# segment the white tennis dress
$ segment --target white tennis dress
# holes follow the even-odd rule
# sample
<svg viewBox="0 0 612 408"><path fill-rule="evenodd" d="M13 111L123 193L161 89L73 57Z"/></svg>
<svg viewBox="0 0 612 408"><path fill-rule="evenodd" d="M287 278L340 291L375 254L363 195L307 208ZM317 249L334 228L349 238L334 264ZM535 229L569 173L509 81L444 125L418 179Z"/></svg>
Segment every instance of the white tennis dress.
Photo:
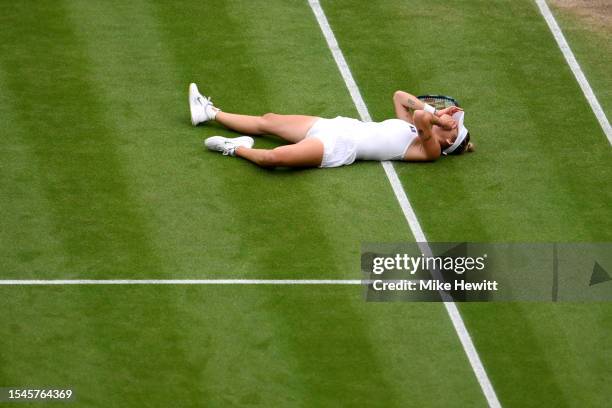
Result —
<svg viewBox="0 0 612 408"><path fill-rule="evenodd" d="M339 116L333 119L327 119L321 118L316 121L305 136L320 139L324 146L324 152L321 167L336 167L350 164L357 160L374 160L378 161L395 160L402 160L408 148L418 136L416 127L408 122L398 119L391 119L380 122L364 122L354 119Z"/></svg>

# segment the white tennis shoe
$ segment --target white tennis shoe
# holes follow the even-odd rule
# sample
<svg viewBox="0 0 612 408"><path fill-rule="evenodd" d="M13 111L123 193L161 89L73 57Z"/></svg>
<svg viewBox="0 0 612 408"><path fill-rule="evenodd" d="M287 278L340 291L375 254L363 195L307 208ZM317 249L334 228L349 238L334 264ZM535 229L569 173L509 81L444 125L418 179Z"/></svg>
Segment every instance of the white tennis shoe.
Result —
<svg viewBox="0 0 612 408"><path fill-rule="evenodd" d="M194 127L201 123L204 123L212 119L216 116L217 110L211 101L211 97L207 98L200 94L195 83L191 83L189 86L189 102L191 117L191 122Z"/></svg>
<svg viewBox="0 0 612 408"><path fill-rule="evenodd" d="M223 155L235 156L235 150L239 147L244 147L251 148L254 144L254 139L248 136L242 136L235 138L228 138L220 136L213 136L205 139L204 143L205 147L210 150L222 152Z"/></svg>

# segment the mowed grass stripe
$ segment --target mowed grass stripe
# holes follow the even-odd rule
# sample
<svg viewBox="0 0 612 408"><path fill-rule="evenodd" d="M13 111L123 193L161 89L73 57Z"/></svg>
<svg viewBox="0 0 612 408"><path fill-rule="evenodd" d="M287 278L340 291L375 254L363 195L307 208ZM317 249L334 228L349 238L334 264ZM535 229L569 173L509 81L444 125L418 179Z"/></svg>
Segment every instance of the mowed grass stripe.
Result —
<svg viewBox="0 0 612 408"><path fill-rule="evenodd" d="M207 258L223 254L222 267L212 271L216 276L220 273L232 276L259 276L270 272L302 276L305 268L317 268L319 277L322 263L329 265L327 273L348 272L336 269L333 249L323 222L311 193L311 184L302 183L292 175L267 174L248 163L201 150L201 139L218 133L235 138L236 134L214 125L203 128L190 130L189 144L197 146L202 170L201 178L206 184L217 183L217 195L210 191L205 192L207 199L216 201L218 209L205 215L219 218L230 230L215 238L210 237L205 241ZM267 20L272 24L272 15L256 19L255 32L249 33L250 21L261 13L256 6L229 2L219 2L212 5L214 13L202 5L186 3L159 6L160 16L175 16L178 12L188 23L177 33L174 20L168 22L170 28L166 32L166 38L180 57L177 62L185 72L183 83L198 82L203 93L213 96L216 103L224 109L254 114L262 114L272 110L270 99L274 93L269 86L282 87L285 77L277 75L270 59L277 52L276 47L270 47L276 36L262 31L261 22ZM258 138L257 144L272 147L278 145L280 141ZM260 48L258 40L265 35L271 42ZM283 7L277 14L282 22L288 9ZM234 246L225 244L227 239L238 240ZM291 43L295 37L284 35L285 42ZM304 245L311 241L317 242L316 246ZM298 225L305 219L309 220L307 225ZM284 27L277 22L280 31ZM187 125L187 114L184 121Z"/></svg>
<svg viewBox="0 0 612 408"><path fill-rule="evenodd" d="M571 304L532 304L520 304L462 305L462 312L503 402L510 406L525 404L525 396L516 390L520 389L530 396L530 401L559 406L579 406L584 404L597 407L606 406L612 394L606 382L609 377L612 360L612 351L606 342L612 334L611 306L605 303Z"/></svg>
<svg viewBox="0 0 612 408"><path fill-rule="evenodd" d="M3 175L0 179L0 190L2 194L0 209L0 214L3 224L0 236L0 257L8 262L7 269L18 265L17 275L25 278L35 276L44 276L49 267L57 267L62 264L62 242L55 236L53 221L46 210L50 206L45 197L45 188L38 176L37 157L28 143L23 143L29 136L29 129L19 126L15 120L21 113L15 110L5 80L5 72L0 64L0 122L7 124L11 123L11 130L4 133L0 145L0 171ZM40 236L50 237L41 245Z"/></svg>
<svg viewBox="0 0 612 408"><path fill-rule="evenodd" d="M354 277L359 267L358 261L359 242L369 239L392 240L401 239L401 227L395 225L396 216L402 216L388 196L383 174L369 169L323 173L317 170L295 171L265 171L245 162L200 150L201 139L214 134L237 135L214 125L189 130L187 143L196 146L200 163L196 173L204 185L214 185L202 193L215 208L203 214L224 220L224 227L210 232L214 237L206 240L206 250L194 252L200 265L213 265L222 253L224 268L209 268L218 276L308 278L335 277L343 278ZM306 8L283 3L273 3L262 9L261 5L239 2L218 2L205 9L191 2L158 5L158 12L163 21L164 35L174 53L185 83L193 81L224 110L258 114L273 111L281 113L308 113L334 116L339 114L353 115L350 100L346 94L337 92L331 84L341 80L327 54ZM256 140L256 146L274 146L280 144L278 140L263 137ZM234 247L224 244L231 237L239 240ZM206 228L205 218L197 227ZM176 18L185 22L176 27Z"/></svg>
<svg viewBox="0 0 612 408"><path fill-rule="evenodd" d="M31 18L41 31L21 33L21 41L11 51L10 70L30 62L18 58L36 60L36 68L31 73L13 72L12 91L27 84L36 88L39 104L15 91L11 96L20 112L33 112L40 115L41 130L34 118L21 117L21 125L28 128L28 142L36 152L42 179L47 189L63 189L47 198L56 224L54 233L65 241L60 255L67 261L55 269L33 270L39 277L60 272L69 278L75 269L84 276L107 275L128 270L159 270L153 263L155 256L142 241L146 237L122 179L123 174L115 148L115 129L101 113L102 108L90 83L91 66L63 8L50 7L38 9L41 15L24 7L18 21L26 27ZM20 359L3 358L2 384L74 384L79 403L87 406L130 405L142 405L155 387L139 385L160 381L175 389L183 389L182 397L188 402L203 399L197 389L181 384L188 376L175 375L174 367L179 366L188 373L192 359L182 357L180 327L174 324L178 315L174 310L174 299L166 293L137 297L128 301L143 308L131 307L129 325L123 326L127 320L117 313L113 299L104 293L80 291L76 297L65 296L66 292L56 289L43 294L35 290L3 296L5 330L1 347ZM61 40L61 48L55 49L40 35L53 35L53 41ZM156 397L158 402L166 406L176 403L162 394ZM49 77L55 78L59 83L46 83ZM40 235L39 244L50 238ZM2 270L4 276L16 270ZM121 227L129 232L122 236ZM20 46L29 51L22 54Z"/></svg>
<svg viewBox="0 0 612 408"><path fill-rule="evenodd" d="M566 61L578 83L590 106L609 142L612 144L612 128L599 102L573 53L565 37L554 16L548 6L545 0L536 0L536 2L563 55Z"/></svg>
<svg viewBox="0 0 612 408"><path fill-rule="evenodd" d="M429 165L406 165L397 167L426 232L433 240L509 241L535 241L610 240L609 150L600 129L537 10L531 2L506 2L484 15L480 11L485 2L464 2L450 9L443 3L420 9L415 2L374 2L364 9L352 12L346 4L333 2L328 13L344 51L375 118L381 119L392 114L388 98L392 89L405 88L419 92L441 92L458 97L467 111L467 123L479 146L477 154ZM524 394L516 391L537 383L530 398L543 404L577 405L584 399L603 406L610 393L601 391L601 379L606 376L600 361L611 361L610 352L594 345L610 334L609 305L497 305L461 305L461 309L502 403L512 405L524 403ZM441 23L450 41L436 41L436 47L423 50L418 44L430 44L433 38L443 38ZM395 62L377 65L381 75L372 75L373 53L376 59ZM460 205L461 217L453 216L453 210ZM374 21L388 21L386 25L375 25Z"/></svg>
<svg viewBox="0 0 612 408"><path fill-rule="evenodd" d="M606 19L605 15L600 8L603 4L586 4L586 10L565 3L563 8L558 2L549 0L548 4L564 34L572 50L599 101L608 119L612 116L612 78L609 74L609 68L612 63L612 45L609 40L612 28L605 25Z"/></svg>
<svg viewBox="0 0 612 408"><path fill-rule="evenodd" d="M181 253L168 253L167 244L178 251L182 246L170 236L179 225L190 225L182 211L170 219L164 209L180 197L167 196L170 186L188 188L183 182L182 172L186 165L194 165L183 159L191 150L184 144L177 143L177 134L172 130L180 123L177 116L178 98L184 101L184 86L179 87L178 73L170 52L162 38L152 4L147 2L108 2L92 4L79 0L68 2L70 20L86 47L88 58L91 62L91 86L104 108L104 121L113 127L118 147L118 154L127 174L125 178L133 197L132 205L147 219L147 241L154 247L161 264L154 270L136 270L122 269L115 272L122 274L121 278L141 278L171 277L173 273L180 272ZM219 220L214 218L209 221L213 227L219 226Z"/></svg>
<svg viewBox="0 0 612 408"><path fill-rule="evenodd" d="M149 296L140 294L128 297L140 307L131 307L129 323L124 326L125 319L115 321L119 309L102 290L94 294L74 308L78 310L94 310L95 314L76 318L87 323L88 328L81 336L83 353L101 355L94 363L96 377L105 379L92 385L85 381L84 402L100 404L109 400L103 396L115 388L112 404L138 406L152 397L159 406L199 404L214 398L206 393L209 389L221 400L231 399L235 392L224 387L234 387L242 391L241 378L232 384L216 381L221 372L227 372L226 360L227 347L210 347L209 341L214 343L219 336L213 332L216 326L194 327L194 339L201 338L202 342L193 342L183 350L182 343L187 338L184 327L178 324L189 308L204 307L208 314L217 309L224 315L227 307L208 308L199 302L186 305L172 296L172 292L162 291ZM142 4L132 3L129 8L100 5L90 9L84 3L72 3L70 11L72 21L87 44L93 72L92 87L99 99L107 108L104 121L112 124L122 142L121 153L124 163L137 173L140 166L148 158L138 158L136 154L164 157L161 149L146 149L149 142L139 143L133 140L167 125L164 121L160 126L150 114L151 110L163 118L159 100L153 93L159 88L163 89L169 87L145 68L148 56L159 60L159 53L148 53L152 45L144 44L138 34L145 32L148 40L156 45L154 32L155 22L147 19L147 9ZM150 276L163 269L141 271L118 268L115 273ZM260 363L250 360L241 372L251 371L254 378L260 368ZM207 361L215 350L218 370L205 371ZM127 177L139 199L148 197L147 192L139 189L133 178ZM80 364L71 375L87 377L88 364ZM153 69L169 71L158 60ZM137 27L131 24L130 16L139 16ZM248 346L230 336L229 340L242 347ZM175 272L164 258L164 269ZM206 387L190 383L198 378ZM232 322L237 318L229 312L226 318ZM62 301L56 297L52 300L56 306ZM274 361L275 369L282 367L282 363ZM156 388L162 391L153 397L152 392ZM139 63L130 64L130 58L135 58ZM264 394L264 400L271 400L270 394ZM177 390L181 390L181 396L176 398ZM160 382L166 384L163 389L159 387ZM243 299L241 304L248 303L248 299ZM135 202L135 206L142 206L141 202ZM108 332L113 334L108 336L100 335ZM234 322L234 330L240 323ZM122 384L131 384L128 389ZM190 358L183 358L186 352ZM73 378L71 382L81 383Z"/></svg>
<svg viewBox="0 0 612 408"><path fill-rule="evenodd" d="M454 334L429 323L444 320L444 310L435 304L426 305L427 320L402 304L367 304L349 287L327 287L315 292L305 287L287 287L282 290L272 287L140 287L39 288L2 288L1 305L5 312L0 330L4 351L1 381L46 383L56 381L72 385L78 396L77 405L96 406L203 406L251 405L266 406L308 405L427 406L437 404L467 406L481 406L482 396L466 387L465 379L471 376L461 368L462 362L456 353L447 353L457 344ZM174 299L182 313L167 309L166 299ZM431 370L434 363L442 367L458 367L456 372ZM275 312L284 310L281 321L270 318L266 311ZM290 353L297 344L301 354ZM32 357L45 364L31 364ZM30 305L25 311L21 306L26 302Z"/></svg>
<svg viewBox="0 0 612 408"><path fill-rule="evenodd" d="M612 362L612 354L609 349L601 346L612 333L610 306L604 303L600 304L526 305L491 305L488 314L490 321L473 305L464 305L465 314L482 347L491 358L490 364L499 367L503 384L515 384L525 378L523 369L506 370L507 366L529 367L530 376L544 381L532 393L548 398L546 404L605 406L611 395L604 383ZM594 90L605 109L610 93L609 76L603 75L600 64L605 62L607 54L603 50L609 48L609 44L599 38L597 33L585 34L590 28L581 23L576 31L582 34L582 47L575 48L580 35L569 35L564 24L559 20L570 45ZM606 174L604 162L609 162L609 153L600 128L591 133L603 139L588 142L592 149L580 157L578 162L564 163L565 171L575 173L584 177L594 177L602 187L586 183L583 188L590 189L591 195L610 190L610 177ZM605 197L597 205L596 210L584 214L591 222L581 228L597 231L597 239L610 240L603 225L600 233L601 220L609 218L610 208ZM576 218L575 214L561 214L560 224L581 224L584 220ZM567 199L582 207L583 191L570 192ZM541 71L548 73L564 72L567 67L555 64ZM512 353L500 353L500 337L504 338L506 344L511 345ZM515 330L516 325L505 325L499 329L498 321L519 322L523 330ZM567 100L568 107L586 105L585 99ZM508 393L518 405L523 400L513 392L513 387L507 385ZM605 158L600 161L591 161L589 156L594 149ZM493 327L498 327L497 336L488 335ZM574 89L577 85L570 81L568 89ZM544 229L548 230L552 227L545 224ZM580 115L583 120L589 116ZM573 129L583 128L579 125ZM586 200L594 199L587 196Z"/></svg>
<svg viewBox="0 0 612 408"><path fill-rule="evenodd" d="M356 84L323 10L318 0L308 2L315 15L336 63L341 73L346 86L350 93L354 104L359 112L360 119L367 122L372 120L365 103ZM455 330L460 339L463 348L480 385L489 406L494 407L500 406L498 399L465 326L463 320L451 298L449 302L444 302L445 307L452 322ZM432 255L421 227L393 166L390 162L383 162L382 164L389 182L392 186L396 197L402 209L404 216L415 239L421 242L421 248L425 254Z"/></svg>
<svg viewBox="0 0 612 408"><path fill-rule="evenodd" d="M20 247L9 244L1 249L6 253L2 274L22 277L31 276L33 271L48 277L61 272L63 277L72 277L75 273L88 275L127 269L134 270L155 269L155 258L144 237L142 220L131 204L131 198L124 181L123 169L117 156L113 129L106 124L101 114L103 108L90 90L88 79L89 67L83 47L68 20L63 8L54 3L42 3L33 9L26 4L3 7L3 15L11 20L11 29L2 30L4 48L2 63L5 89L15 114L7 125L6 131L11 133L13 124L23 137L18 142L36 157L30 170L37 172L34 177L44 188L44 195L38 205L45 204L48 208L31 213L31 217L50 217L53 227L51 233L36 230L31 232L42 248L57 240L61 241L61 249L56 253L33 253L30 262L20 262ZM22 166L18 161L6 161L5 166ZM12 196L3 196L3 200L12 201Z"/></svg>
<svg viewBox="0 0 612 408"><path fill-rule="evenodd" d="M83 110L95 108L102 114L94 118L72 108L64 111L61 104L55 104L52 110L72 119L53 123L54 136L61 133L74 122L105 135L101 139L102 145L112 145L123 174L119 178L130 192L128 208L139 215L119 222L110 214L92 214L87 227L92 230L115 222L127 230L139 229L139 239L150 244L158 259L151 263L146 251L136 251L145 267L95 260L108 267L100 271L83 260L69 271L74 275L88 270L86 277L100 277L131 272L143 277L162 277L174 274L189 278L221 273L230 276L267 273L271 275L286 274L289 278L299 271L316 278L321 270L344 276L352 276L358 268L358 242L367 239L398 240L400 227L389 235L388 228L399 213L391 200L371 200L359 190L348 189L333 200L328 193L356 178L371 188L373 197L386 197L384 176L364 169L341 177L321 178L315 172L302 182L291 173L266 173L240 161L229 161L210 153L203 153L199 141L203 135L188 125L184 85L198 76L191 72L191 59L215 66L215 53L229 44L236 50L249 48L242 35L229 36L223 19L215 21L215 13L204 13L210 21L201 18L201 11L179 4L134 12L142 5L97 5L81 16L82 2L70 2L67 9L82 37L78 45L86 52L82 58L90 70L80 76L92 82L77 85L78 90L95 93L95 101L84 101L72 95L66 95ZM341 102L319 97L321 89L329 88L329 76L322 73L313 85L304 78L300 92L310 96L312 103L324 102L332 107L341 106ZM257 58L256 54L247 54L234 72L220 68L218 76L226 79L221 91L239 89L238 95L246 88L235 81L245 72L244 66ZM99 189L98 206L109 208L119 196L102 184L91 182L88 188ZM80 143L87 143L96 154L101 146L79 127L70 130ZM270 108L261 109L267 90L252 93L252 103L244 108L261 114ZM186 20L192 24L178 27L172 16L192 12ZM143 17L134 28L124 27L128 19L141 12ZM198 37L196 27L209 27L216 36ZM345 223L356 216L354 209L367 206L374 210L361 212L357 223ZM46 268L55 277L65 277L67 269ZM154 14L171 16L167 20L151 21L143 16ZM62 137L53 141L70 150L72 142ZM95 248L99 239L91 233L84 242ZM185 59L168 61L168 48ZM244 250L253 242L269 242L255 250ZM301 104L292 88L285 99ZM253 270L254 258L262 258L264 266ZM61 64L71 71L71 59L62 59ZM104 175L109 169L98 164L96 171ZM289 36L285 48L292 48L296 41ZM64 85L56 84L55 92L60 96ZM252 174L261 175L261 183L252 181ZM117 21L111 20L113 13L124 13ZM167 40L172 47L160 45L160 38ZM334 72L333 63L321 69ZM34 46L31 52L34 57L40 51ZM265 64L260 64L262 71L270 71ZM236 60L230 51L227 58ZM277 78L267 82L278 84ZM307 198L312 190L315 198ZM131 225L132 219L141 226ZM198 63L192 69L199 72ZM105 256L112 257L112 249Z"/></svg>
<svg viewBox="0 0 612 408"><path fill-rule="evenodd" d="M5 384L56 384L72 388L76 395L76 406L119 406L133 407L145 405L164 406L179 404L183 406L196 406L207 399L207 388L199 386L196 374L201 371L211 350L207 349L207 338L199 336L200 329L191 325L185 310L178 314L172 306L176 293L165 291L137 291L94 288L40 290L30 288L3 294L1 302L4 311L2 332L3 366L0 379Z"/></svg>
<svg viewBox="0 0 612 408"><path fill-rule="evenodd" d="M229 213L233 200L224 202L225 183L212 175L220 168L207 169L203 166L201 144L188 137L193 130L189 124L186 91L189 79L182 75L183 67L198 58L194 48L203 11L202 7L189 9L190 18L197 23L189 26L190 36L179 45L190 49L190 55L184 61L175 61L172 41L167 39L168 31L178 36L178 21L190 22L171 17L172 25L166 26L156 4L144 2L126 4L117 2L101 4L93 7L85 3L75 3L74 18L89 42L91 55L96 59L98 86L103 93L109 109L109 116L116 122L122 138L126 141L122 147L124 157L132 172L130 181L140 200L139 205L146 209L152 233L151 239L164 263L163 269L124 276L146 278L155 276L197 278L216 272L238 275L247 273L246 263L228 264L228 259L241 259L243 245ZM207 13L211 20L218 15Z"/></svg>
<svg viewBox="0 0 612 408"><path fill-rule="evenodd" d="M446 6L441 4L424 9L411 2L398 3L381 1L372 3L363 10L371 19L374 32L357 29L361 11L338 13L345 5L336 2L330 8L330 20L340 25L339 38L374 117L379 120L393 115L390 97L394 89L406 88L417 93L437 92L450 94L458 98L467 110L466 119L478 148L477 154L422 165L408 164L396 166L430 240L493 240L503 231L504 240L524 240L528 237L539 240L606 240L611 229L609 217L602 217L610 198L609 182L611 169L604 164L610 159L610 151L602 148L601 131L572 76L534 5L528 2L510 2L486 15L476 12L481 3L466 3L452 15L445 15ZM454 39L440 42L431 52L418 46L439 35L440 22ZM376 65L381 74L371 75L373 49L377 58L392 62ZM458 218L452 209L461 203L462 216ZM373 20L393 21L388 25L374 25ZM508 36L507 29L515 29L516 35ZM519 22L511 15L522 15ZM541 41L540 37L549 38L548 43ZM570 217L577 222L563 222ZM437 54L446 55L442 62Z"/></svg>

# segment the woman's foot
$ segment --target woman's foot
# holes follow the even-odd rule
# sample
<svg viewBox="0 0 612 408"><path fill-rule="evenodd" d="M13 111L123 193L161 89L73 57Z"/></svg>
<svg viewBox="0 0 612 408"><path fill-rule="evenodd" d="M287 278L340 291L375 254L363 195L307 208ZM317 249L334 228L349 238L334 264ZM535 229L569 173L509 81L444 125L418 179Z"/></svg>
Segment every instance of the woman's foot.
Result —
<svg viewBox="0 0 612 408"><path fill-rule="evenodd" d="M254 139L248 136L242 136L235 138L228 138L220 136L213 136L205 139L204 143L205 147L210 150L222 152L224 155L235 156L235 150L239 147L243 147L252 148L254 143Z"/></svg>
<svg viewBox="0 0 612 408"><path fill-rule="evenodd" d="M214 119L219 109L214 106L210 98L207 98L200 94L195 83L191 83L189 86L189 101L191 117L191 122L193 126L197 126L197 125Z"/></svg>

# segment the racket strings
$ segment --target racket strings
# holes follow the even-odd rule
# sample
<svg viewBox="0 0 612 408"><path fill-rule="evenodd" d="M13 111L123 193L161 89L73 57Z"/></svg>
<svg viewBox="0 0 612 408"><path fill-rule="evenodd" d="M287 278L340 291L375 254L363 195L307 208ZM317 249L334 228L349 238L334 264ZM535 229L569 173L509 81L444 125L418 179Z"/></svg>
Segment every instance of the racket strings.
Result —
<svg viewBox="0 0 612 408"><path fill-rule="evenodd" d="M452 106L459 106L458 102L453 98L448 96L440 95L422 95L417 98L422 101L432 106L436 109L439 110Z"/></svg>

